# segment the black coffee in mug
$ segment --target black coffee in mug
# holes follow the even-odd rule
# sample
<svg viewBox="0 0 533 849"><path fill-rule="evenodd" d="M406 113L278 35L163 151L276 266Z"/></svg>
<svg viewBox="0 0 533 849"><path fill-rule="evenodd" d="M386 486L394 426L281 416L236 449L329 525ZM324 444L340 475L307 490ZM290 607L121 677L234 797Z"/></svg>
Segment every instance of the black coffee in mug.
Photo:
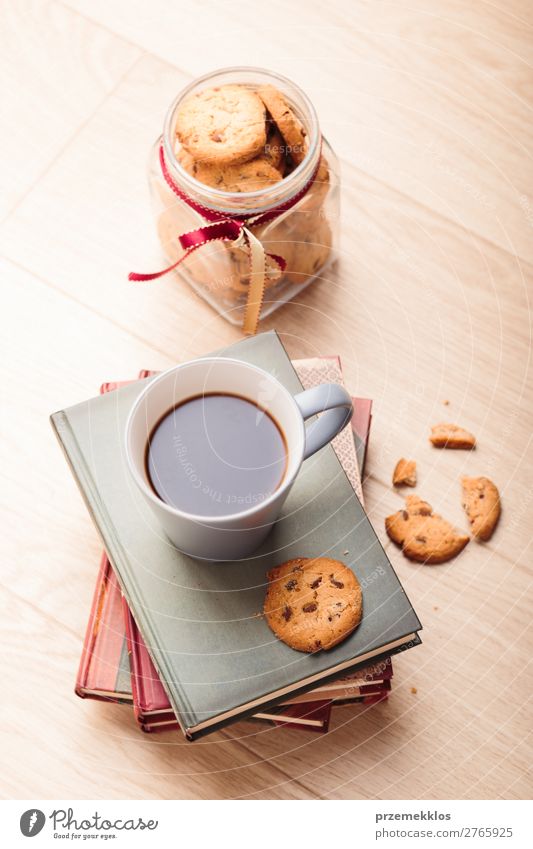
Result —
<svg viewBox="0 0 533 849"><path fill-rule="evenodd" d="M146 472L153 490L164 502L184 512L206 517L229 515L241 512L258 504L270 495L280 486L286 470L288 458L286 440L279 426L270 414L244 397L222 393L212 393L189 398L167 412L154 427L148 441L146 453Z"/></svg>

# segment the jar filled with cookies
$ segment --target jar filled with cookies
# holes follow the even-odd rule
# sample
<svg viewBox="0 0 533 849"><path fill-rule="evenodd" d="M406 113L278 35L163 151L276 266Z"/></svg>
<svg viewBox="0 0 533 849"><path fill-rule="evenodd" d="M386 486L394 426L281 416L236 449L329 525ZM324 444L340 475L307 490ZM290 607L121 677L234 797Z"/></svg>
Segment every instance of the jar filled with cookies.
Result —
<svg viewBox="0 0 533 849"><path fill-rule="evenodd" d="M168 111L162 135L153 148L150 163L150 184L159 238L171 265L156 274L130 275L132 279L147 280L174 269L229 322L242 325L246 333L255 333L258 322L314 282L327 276L327 271L335 257L340 201L339 162L321 133L313 105L301 89L284 77L265 70L243 67L216 71L197 80L180 93Z"/></svg>

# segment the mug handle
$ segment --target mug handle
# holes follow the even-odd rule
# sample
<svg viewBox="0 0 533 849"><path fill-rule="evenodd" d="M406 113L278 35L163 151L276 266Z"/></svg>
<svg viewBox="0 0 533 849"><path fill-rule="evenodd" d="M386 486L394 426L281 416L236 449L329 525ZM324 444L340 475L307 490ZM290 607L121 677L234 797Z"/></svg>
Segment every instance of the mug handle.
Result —
<svg viewBox="0 0 533 849"><path fill-rule="evenodd" d="M326 413L305 428L305 444L303 460L305 460L327 444L340 432L351 419L353 412L353 407L351 399L345 389L338 384L332 383L326 383L297 394L294 399L300 411L304 421L320 412Z"/></svg>

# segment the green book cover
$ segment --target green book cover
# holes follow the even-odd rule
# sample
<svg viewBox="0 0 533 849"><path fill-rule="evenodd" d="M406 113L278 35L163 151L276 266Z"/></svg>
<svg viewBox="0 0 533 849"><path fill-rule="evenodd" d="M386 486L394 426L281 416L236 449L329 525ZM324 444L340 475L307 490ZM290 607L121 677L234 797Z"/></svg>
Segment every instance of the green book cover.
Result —
<svg viewBox="0 0 533 849"><path fill-rule="evenodd" d="M418 644L421 625L369 521L332 448L328 446L306 461L285 503L281 517L259 550L247 559L232 563L211 563L192 559L174 549L128 475L125 459L124 429L128 413L143 384L143 380L53 414L52 423L105 547L126 598L183 729L189 739L312 688L374 658ZM334 649L313 654L298 653L277 639L261 616L268 569L290 558L323 556L341 560L354 570L363 588L363 618L356 631ZM253 363L273 373L294 395L302 386L276 333L270 332L247 339L216 353Z"/></svg>

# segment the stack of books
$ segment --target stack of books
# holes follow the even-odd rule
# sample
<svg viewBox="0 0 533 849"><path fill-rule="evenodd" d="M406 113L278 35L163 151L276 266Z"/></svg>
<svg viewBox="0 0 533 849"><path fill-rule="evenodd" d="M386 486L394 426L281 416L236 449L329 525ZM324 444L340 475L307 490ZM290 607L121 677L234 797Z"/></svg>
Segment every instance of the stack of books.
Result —
<svg viewBox="0 0 533 849"><path fill-rule="evenodd" d="M168 698L129 608L123 597L107 555L103 554L82 654L75 690L80 697L132 705L140 728L145 732L173 730L180 728ZM357 703L371 705L386 699L391 688L392 670L392 659L389 657L300 696L271 710L258 712L253 718L307 730L324 732L328 730L332 707L339 704Z"/></svg>
<svg viewBox="0 0 533 849"><path fill-rule="evenodd" d="M237 563L212 564L192 559L176 550L166 539L153 516L130 485L124 467L123 429L127 413L150 372L142 372L138 381L103 384L100 397L52 415L52 423L107 550L102 557L76 685L78 696L131 704L140 727L146 732L180 729L190 740L245 717L318 732L327 732L332 709L339 704L373 704L387 698L391 688L393 654L418 644L421 625L365 514L361 484L371 419L371 400L355 398L352 427L344 430L335 441L303 466L280 519L266 541L253 556ZM274 637L261 615L267 570L290 557L322 555L341 560L355 570L363 589L364 611L361 625L345 641L329 651L308 655L294 651ZM267 333L243 341L216 354L240 358L269 370L293 393L323 382L343 382L339 359L335 357L290 362L276 333Z"/></svg>

